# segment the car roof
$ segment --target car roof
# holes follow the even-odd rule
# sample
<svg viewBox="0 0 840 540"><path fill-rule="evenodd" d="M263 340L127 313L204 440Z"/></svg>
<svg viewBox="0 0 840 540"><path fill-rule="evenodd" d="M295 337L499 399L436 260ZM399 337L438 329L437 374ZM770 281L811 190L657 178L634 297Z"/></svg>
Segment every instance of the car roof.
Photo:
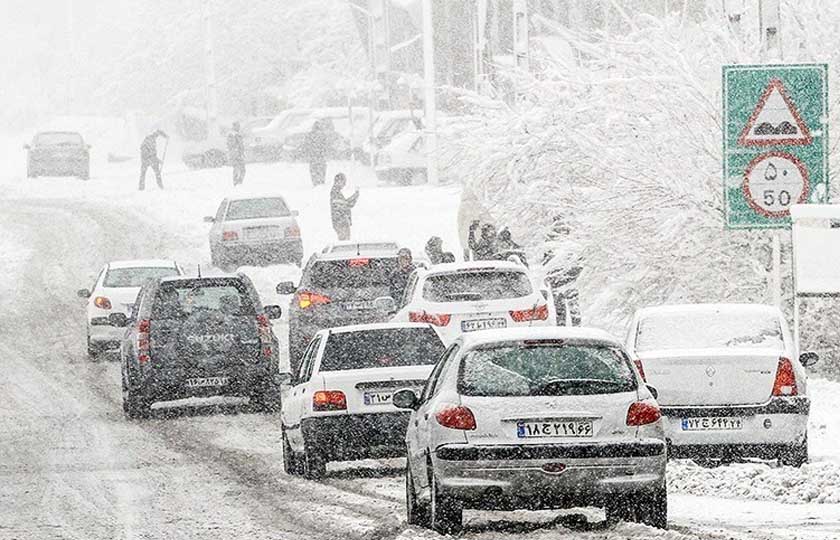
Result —
<svg viewBox="0 0 840 540"><path fill-rule="evenodd" d="M345 241L327 245L317 256L321 260L340 260L361 257L396 257L399 247L397 243L389 241L375 242L359 242Z"/></svg>
<svg viewBox="0 0 840 540"><path fill-rule="evenodd" d="M449 263L439 264L431 266L427 271L428 274L436 274L475 270L491 270L495 269L504 270L514 270L523 272L527 272L528 269L522 265L511 261L500 261L472 261Z"/></svg>
<svg viewBox="0 0 840 540"><path fill-rule="evenodd" d="M144 268L148 267L153 268L177 268L177 264L174 260L160 259L137 259L135 260L124 260L112 261L108 263L109 269L134 268Z"/></svg>
<svg viewBox="0 0 840 540"><path fill-rule="evenodd" d="M194 282L228 280L243 280L247 278L247 276L240 274L213 274L215 275L197 276L193 275L171 276L159 278L159 283L184 282Z"/></svg>
<svg viewBox="0 0 840 540"><path fill-rule="evenodd" d="M36 135L51 134L66 134L77 135L81 136L81 133L76 131L56 130L48 130L46 131L41 131L36 133Z"/></svg>
<svg viewBox="0 0 840 540"><path fill-rule="evenodd" d="M648 307L637 310L637 317L642 317L659 314L700 313L714 311L723 311L733 313L763 313L775 315L780 314L780 310L775 306L764 304L734 303L696 303L692 304L674 304Z"/></svg>
<svg viewBox="0 0 840 540"><path fill-rule="evenodd" d="M348 333L381 330L400 329L430 329L434 330L430 324L424 323L388 322L387 322L385 323L359 324L336 327L319 331L319 333L324 334Z"/></svg>
<svg viewBox="0 0 840 540"><path fill-rule="evenodd" d="M231 196L227 197L228 202L249 200L266 199L282 199L285 203L285 199L282 195L276 194L266 194L255 193L247 195L243 194L244 195Z"/></svg>
<svg viewBox="0 0 840 540"><path fill-rule="evenodd" d="M479 331L462 334L462 338L465 350L473 347L513 341L532 340L564 340L576 342L598 342L621 347L620 341L605 331L597 328L579 327L536 326L538 327L517 327L511 328Z"/></svg>

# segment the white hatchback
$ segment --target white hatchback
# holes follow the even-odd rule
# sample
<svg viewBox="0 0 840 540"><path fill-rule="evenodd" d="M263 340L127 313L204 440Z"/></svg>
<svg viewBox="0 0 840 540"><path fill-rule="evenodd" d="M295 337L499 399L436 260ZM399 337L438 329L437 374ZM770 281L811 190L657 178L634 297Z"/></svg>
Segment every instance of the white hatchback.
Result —
<svg viewBox="0 0 840 540"><path fill-rule="evenodd" d="M805 366L813 364L818 359L813 352L800 355L781 310L771 306L739 304L699 304L663 306L638 310L633 318L625 345L649 384L657 389L672 456L715 458L756 457L780 460L782 464L800 466L808 460L807 429L810 402L807 391Z"/></svg>
<svg viewBox="0 0 840 540"><path fill-rule="evenodd" d="M427 270L419 269L409 279L403 300L395 299L402 304L393 320L397 321L429 323L437 327L445 342L449 343L461 334L481 330L537 326L556 326L556 315L551 294L547 286L535 283L525 267L509 261L476 261L436 265Z"/></svg>
<svg viewBox="0 0 840 540"><path fill-rule="evenodd" d="M129 316L141 287L146 281L161 277L183 275L183 271L174 260L127 260L109 262L102 267L91 289L82 289L77 292L80 297L87 299L86 313L87 317L87 347L88 355L92 359L109 348L118 349L126 328L112 325L109 316L115 312Z"/></svg>
<svg viewBox="0 0 840 540"><path fill-rule="evenodd" d="M441 340L434 328L427 324L401 324L388 323L339 327L317 332L302 357L299 372L293 377L293 386L283 401L281 418L283 431L284 467L288 474L302 473L310 478L317 478L325 474L327 462L402 456L406 453L404 440L409 414L393 406L391 397L396 390L407 387L418 389L423 387L434 365L444 350Z"/></svg>

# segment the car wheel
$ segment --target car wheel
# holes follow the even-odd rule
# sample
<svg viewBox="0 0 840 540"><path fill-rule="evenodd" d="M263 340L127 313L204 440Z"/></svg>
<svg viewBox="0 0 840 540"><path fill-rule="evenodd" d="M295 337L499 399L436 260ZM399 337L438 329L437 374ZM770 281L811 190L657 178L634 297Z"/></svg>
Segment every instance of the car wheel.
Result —
<svg viewBox="0 0 840 540"><path fill-rule="evenodd" d="M313 480L318 480L322 478L326 475L326 468L327 460L322 456L317 448L313 448L305 444L303 456L303 474L306 479Z"/></svg>
<svg viewBox="0 0 840 540"><path fill-rule="evenodd" d="M405 478L406 490L406 509L407 523L410 525L416 525L426 528L430 528L429 515L429 509L428 505L419 502L417 496L410 465L407 461Z"/></svg>
<svg viewBox="0 0 840 540"><path fill-rule="evenodd" d="M795 445L788 446L783 448L778 459L781 465L795 467L799 468L808 462L808 450L807 433L802 443Z"/></svg>
<svg viewBox="0 0 840 540"><path fill-rule="evenodd" d="M298 475L301 473L300 466L298 462L298 458L292 449L287 437L285 427L281 427L281 433L283 449L283 462L284 472L288 475Z"/></svg>
<svg viewBox="0 0 840 540"><path fill-rule="evenodd" d="M431 500L429 516L429 520L430 528L441 534L452 534L457 533L462 529L463 523L463 508L461 502L454 498L443 493L441 488L438 483L433 469L429 472L431 483Z"/></svg>
<svg viewBox="0 0 840 540"><path fill-rule="evenodd" d="M125 415L128 419L141 419L148 418L151 414L151 404L144 394L137 392L138 393L132 392L129 388L123 392L123 408Z"/></svg>
<svg viewBox="0 0 840 540"><path fill-rule="evenodd" d="M619 521L625 521L645 524L657 528L663 529L667 528L667 488L664 486L652 492L644 492L625 496L613 497L606 507L607 521L613 523Z"/></svg>

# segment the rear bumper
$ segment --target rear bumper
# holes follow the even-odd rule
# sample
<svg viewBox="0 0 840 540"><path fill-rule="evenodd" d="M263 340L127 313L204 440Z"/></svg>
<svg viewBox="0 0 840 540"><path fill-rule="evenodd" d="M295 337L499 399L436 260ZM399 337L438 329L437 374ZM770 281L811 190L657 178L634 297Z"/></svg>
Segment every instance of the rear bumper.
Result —
<svg viewBox="0 0 840 540"><path fill-rule="evenodd" d="M374 458L400 457L405 455L405 439L410 413L396 412L353 415L342 415L306 418L301 422L301 429L307 446L315 449L330 460L341 461Z"/></svg>
<svg viewBox="0 0 840 540"><path fill-rule="evenodd" d="M193 369L147 369L140 377L133 379L132 386L139 389L155 401L166 401L191 397L230 396L240 396L247 397L265 390L275 384L275 371L267 366L243 366L237 369L232 368L215 370ZM202 378L227 378L227 384L219 386L188 387L187 383L188 379L200 379Z"/></svg>
<svg viewBox="0 0 840 540"><path fill-rule="evenodd" d="M810 401L807 396L773 398L765 404L750 406L714 407L661 407L665 432L674 456L687 456L734 455L748 457L763 457L767 451L766 447L798 444L804 441L807 428ZM714 418L718 417L737 418L742 422L742 429L732 430L689 431L684 429L685 422L689 419L703 417Z"/></svg>
<svg viewBox="0 0 840 540"><path fill-rule="evenodd" d="M591 444L484 446L449 445L438 448L433 455L435 473L442 488L470 508L519 509L534 509L557 508L584 505L602 505L610 496L659 489L665 484L666 443L656 438L622 443Z"/></svg>
<svg viewBox="0 0 840 540"><path fill-rule="evenodd" d="M125 328L111 326L108 322L108 318L100 318L91 319L88 326L88 333L91 343L101 344L105 344L111 347L118 348L126 330Z"/></svg>
<svg viewBox="0 0 840 540"><path fill-rule="evenodd" d="M275 262L286 262L299 263L303 257L303 250L301 238L287 240L279 240L268 242L261 242L229 244L220 243L213 246L213 250L222 258L227 261L239 264L267 264Z"/></svg>

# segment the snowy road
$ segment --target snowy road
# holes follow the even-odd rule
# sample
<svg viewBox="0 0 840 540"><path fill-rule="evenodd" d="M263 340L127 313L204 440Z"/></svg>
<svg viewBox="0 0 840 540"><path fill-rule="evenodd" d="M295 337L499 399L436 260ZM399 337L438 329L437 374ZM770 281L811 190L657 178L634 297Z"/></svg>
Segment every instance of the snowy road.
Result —
<svg viewBox="0 0 840 540"><path fill-rule="evenodd" d="M192 270L191 263L207 264L206 230L200 216L211 214L227 189L229 170L195 172L173 171L168 192L137 194L131 190L135 173L127 168L111 170L85 184L63 179L26 182L13 174L0 179L6 198L0 199L1 305L0 310L0 356L4 373L0 381L0 538L350 538L393 539L437 538L434 534L405 526L400 461L339 467L321 484L283 475L277 417L251 414L234 404L196 411L162 411L146 422L128 422L122 417L118 365L111 361L91 363L85 357L83 311L74 291L88 285L100 265L107 260L158 255L175 257ZM821 381L815 387L814 435L818 461L804 471L774 469L761 465L722 467L698 487L685 479L688 475L712 475L677 462L674 472L684 489L670 497L672 530L664 532L624 523L610 530L581 520L578 513L467 514L465 538L698 539L840 539L840 505L835 498L819 504L805 494L794 504L775 491L757 489L777 479L784 490L801 484L835 496L838 486L840 424L832 413L839 406L840 384ZM398 237L417 250L431 233L441 235L454 251L457 188L380 188L360 171L354 177L363 190L356 221L358 236ZM253 166L246 181L257 189L280 189L300 211L306 250L312 251L332 238L326 219L326 191L308 188L302 166ZM749 490L728 489L722 498L709 488L738 481Z"/></svg>

